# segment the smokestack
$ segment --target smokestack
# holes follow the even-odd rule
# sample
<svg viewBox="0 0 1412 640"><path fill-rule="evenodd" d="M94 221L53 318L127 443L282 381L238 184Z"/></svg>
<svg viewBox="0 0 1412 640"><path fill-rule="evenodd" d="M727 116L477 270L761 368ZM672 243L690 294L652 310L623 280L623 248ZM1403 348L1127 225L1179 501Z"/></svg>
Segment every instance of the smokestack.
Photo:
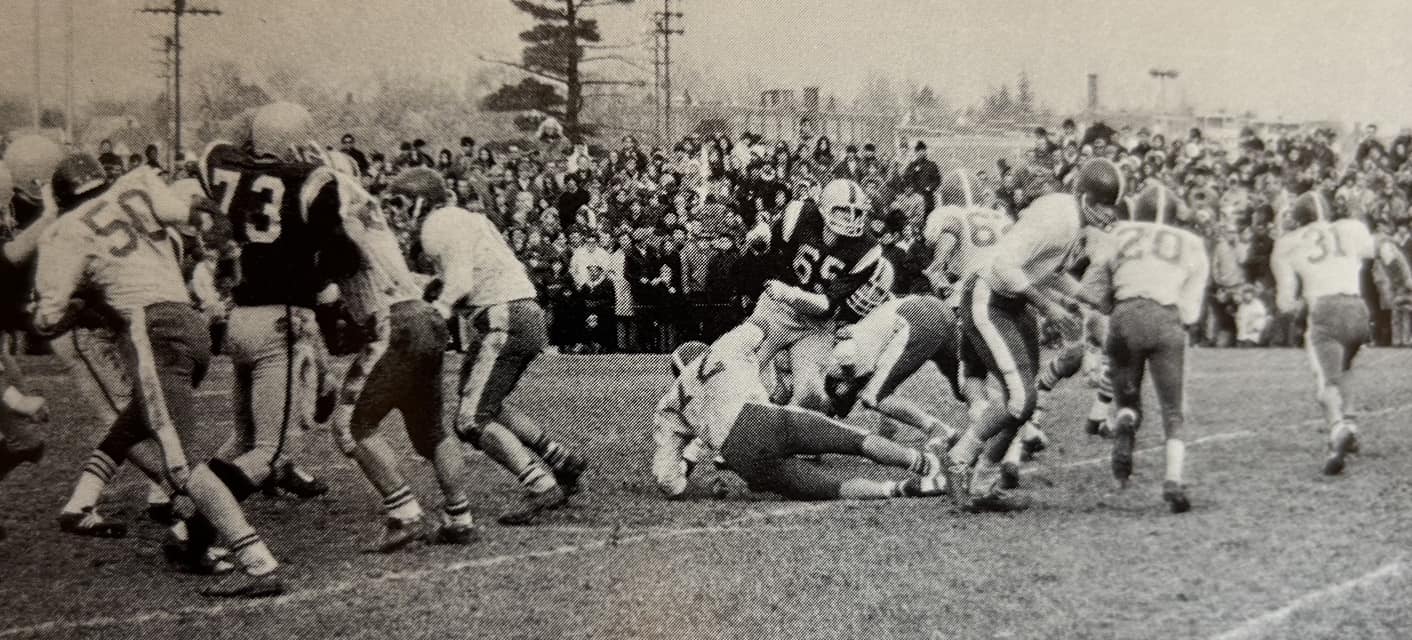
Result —
<svg viewBox="0 0 1412 640"><path fill-rule="evenodd" d="M819 87L804 87L802 95L803 107L804 111L817 111L819 107L820 90Z"/></svg>
<svg viewBox="0 0 1412 640"><path fill-rule="evenodd" d="M1090 111L1097 111L1099 106L1098 81L1098 74L1090 72L1087 76L1087 109Z"/></svg>

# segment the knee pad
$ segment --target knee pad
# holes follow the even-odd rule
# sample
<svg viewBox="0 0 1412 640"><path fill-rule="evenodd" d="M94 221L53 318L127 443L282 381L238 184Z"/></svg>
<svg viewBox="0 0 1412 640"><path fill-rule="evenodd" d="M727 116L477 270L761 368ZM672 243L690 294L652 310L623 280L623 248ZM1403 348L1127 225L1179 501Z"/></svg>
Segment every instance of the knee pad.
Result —
<svg viewBox="0 0 1412 640"><path fill-rule="evenodd" d="M239 466L220 458L211 458L207 464L213 474L224 483L238 502L242 502L248 497L256 492L258 488Z"/></svg>

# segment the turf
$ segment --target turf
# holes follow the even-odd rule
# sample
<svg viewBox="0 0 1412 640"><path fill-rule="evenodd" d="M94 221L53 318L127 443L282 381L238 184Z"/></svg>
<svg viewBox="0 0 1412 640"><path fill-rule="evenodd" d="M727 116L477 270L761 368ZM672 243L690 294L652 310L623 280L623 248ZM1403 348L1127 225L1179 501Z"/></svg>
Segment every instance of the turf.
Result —
<svg viewBox="0 0 1412 640"><path fill-rule="evenodd" d="M135 525L126 541L77 539L58 532L54 517L98 428L55 361L26 360L32 383L54 403L49 456L39 468L22 467L0 486L0 515L11 535L0 544L0 638L536 638L939 638L1408 637L1412 625L1412 475L1409 471L1412 351L1373 350L1361 357L1358 382L1364 452L1341 478L1319 476L1324 438L1303 353L1284 350L1200 350L1190 357L1188 467L1194 510L1186 515L1169 515L1160 499L1160 432L1151 423L1140 432L1136 485L1120 493L1108 475L1106 442L1081 434L1089 392L1076 380L1060 389L1050 447L1028 471L1023 484L1038 506L1020 515L960 515L943 499L866 503L791 503L745 494L736 480L730 498L664 502L649 479L651 407L669 383L662 356L544 357L534 365L519 391L519 404L592 462L586 492L540 526L516 530L492 524L519 499L511 478L483 456L469 450L471 496L486 539L472 548L428 547L386 557L359 553L378 533L378 502L368 484L322 431L310 431L298 460L334 485L327 497L307 502L256 497L247 509L281 561L292 592L280 599L212 603L195 594L206 579L168 573L156 551L161 530L141 520L143 485L126 471L104 501L103 510ZM198 459L207 456L230 421L229 364L218 362L199 399L212 438L192 445ZM394 438L425 506L438 504L429 469L397 434ZM903 390L955 418L935 375L927 371ZM870 474L886 474L840 457L823 463ZM855 413L852 421L870 426L872 417ZM383 429L395 435L401 427L393 418Z"/></svg>

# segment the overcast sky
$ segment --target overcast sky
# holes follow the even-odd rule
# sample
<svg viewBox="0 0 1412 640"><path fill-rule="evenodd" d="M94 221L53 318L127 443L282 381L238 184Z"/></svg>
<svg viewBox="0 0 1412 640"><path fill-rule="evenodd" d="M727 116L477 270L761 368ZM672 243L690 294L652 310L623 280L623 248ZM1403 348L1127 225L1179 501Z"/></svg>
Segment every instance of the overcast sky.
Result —
<svg viewBox="0 0 1412 640"><path fill-rule="evenodd" d="M1253 109L1269 117L1376 120L1393 129L1412 122L1412 1L1394 0L1322 2L1285 0L1166 0L1161 2L1002 0L676 0L687 33L673 42L673 53L726 79L752 73L781 88L820 84L826 93L851 96L872 70L933 85L954 102L973 102L992 85L1012 81L1020 70L1028 70L1042 99L1064 112L1082 107L1086 73L1100 73L1102 99L1112 105L1151 105L1155 91L1146 71L1155 66L1180 70L1180 91L1200 109ZM349 85L371 76L373 69L410 69L459 81L481 64L476 55L517 57L516 33L529 24L506 0L199 0L225 10L224 17L186 19L188 69L219 58L235 60L256 76L273 65L296 65L311 74ZM170 19L136 12L143 0L77 0L75 65L79 99L159 91L152 35L167 31ZM32 0L0 0L0 87L27 93L33 78ZM64 12L62 0L43 0L42 69L45 97L57 103L62 95ZM661 9L661 0L641 0L633 5L596 10L607 32L618 41L646 41L650 12Z"/></svg>

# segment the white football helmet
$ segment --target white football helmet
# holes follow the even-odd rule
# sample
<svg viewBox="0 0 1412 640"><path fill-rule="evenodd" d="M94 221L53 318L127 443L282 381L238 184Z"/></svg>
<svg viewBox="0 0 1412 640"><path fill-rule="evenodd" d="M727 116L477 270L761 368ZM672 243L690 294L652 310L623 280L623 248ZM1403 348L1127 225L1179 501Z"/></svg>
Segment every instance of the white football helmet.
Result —
<svg viewBox="0 0 1412 640"><path fill-rule="evenodd" d="M859 318L865 317L875 309L892 298L891 290L894 284L895 276L894 268L888 259L879 257L869 280L861 285L846 299L845 303L849 310Z"/></svg>
<svg viewBox="0 0 1412 640"><path fill-rule="evenodd" d="M863 235L871 209L869 197L855 181L844 179L837 179L828 183L824 188L819 199L819 206L827 227L838 235L846 237L859 237Z"/></svg>
<svg viewBox="0 0 1412 640"><path fill-rule="evenodd" d="M64 153L58 144L47 138L34 133L16 138L7 148L4 157L4 163L9 169L14 189L32 201L39 202L42 198L42 186L49 182L57 166L64 157Z"/></svg>
<svg viewBox="0 0 1412 640"><path fill-rule="evenodd" d="M249 135L252 148L256 154L287 158L310 146L313 129L313 117L303 106L288 102L275 102L257 108L252 115Z"/></svg>

